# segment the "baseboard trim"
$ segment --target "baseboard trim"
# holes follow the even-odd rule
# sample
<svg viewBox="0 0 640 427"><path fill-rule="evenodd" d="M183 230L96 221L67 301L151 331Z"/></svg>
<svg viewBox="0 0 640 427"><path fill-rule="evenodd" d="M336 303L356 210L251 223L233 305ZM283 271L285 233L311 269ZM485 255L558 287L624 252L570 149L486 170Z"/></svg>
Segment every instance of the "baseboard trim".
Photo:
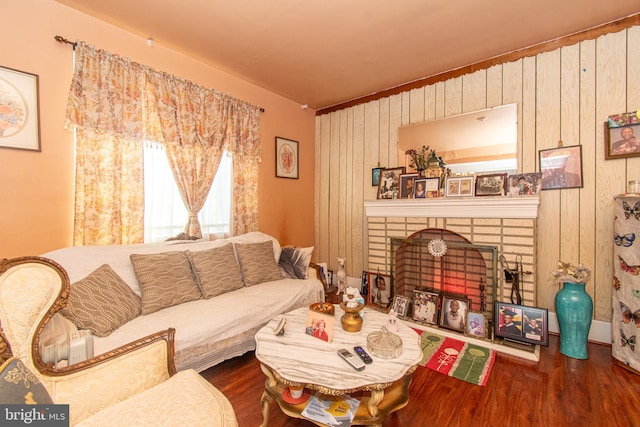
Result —
<svg viewBox="0 0 640 427"><path fill-rule="evenodd" d="M588 339L589 341L609 345L612 343L612 323L597 320L593 320L591 326ZM549 312L549 332L558 334L559 330L556 312Z"/></svg>

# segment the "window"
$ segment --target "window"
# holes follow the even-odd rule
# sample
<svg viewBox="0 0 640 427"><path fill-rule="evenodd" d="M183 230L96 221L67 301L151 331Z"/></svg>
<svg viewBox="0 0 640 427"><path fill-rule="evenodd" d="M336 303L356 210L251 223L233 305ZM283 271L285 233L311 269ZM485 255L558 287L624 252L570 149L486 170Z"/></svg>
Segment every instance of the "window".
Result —
<svg viewBox="0 0 640 427"><path fill-rule="evenodd" d="M188 214L181 197L168 163L165 152L160 144L147 142L144 149L145 212L144 225L144 243L162 241L183 232L188 219ZM212 234L221 237L230 233L231 216L232 163L231 154L225 151L222 158L208 197L198 216L201 225L203 237Z"/></svg>

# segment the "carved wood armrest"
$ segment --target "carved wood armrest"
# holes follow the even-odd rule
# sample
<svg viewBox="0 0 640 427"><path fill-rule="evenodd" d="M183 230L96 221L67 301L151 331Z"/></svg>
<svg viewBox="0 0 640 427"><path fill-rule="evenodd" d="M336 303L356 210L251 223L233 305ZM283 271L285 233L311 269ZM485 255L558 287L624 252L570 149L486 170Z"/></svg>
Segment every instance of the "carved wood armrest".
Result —
<svg viewBox="0 0 640 427"><path fill-rule="evenodd" d="M324 274L322 274L321 267L318 265L314 263L310 263L309 266L310 269L314 269L316 273L316 277L320 280L323 285L324 289L325 288L327 287L326 278Z"/></svg>

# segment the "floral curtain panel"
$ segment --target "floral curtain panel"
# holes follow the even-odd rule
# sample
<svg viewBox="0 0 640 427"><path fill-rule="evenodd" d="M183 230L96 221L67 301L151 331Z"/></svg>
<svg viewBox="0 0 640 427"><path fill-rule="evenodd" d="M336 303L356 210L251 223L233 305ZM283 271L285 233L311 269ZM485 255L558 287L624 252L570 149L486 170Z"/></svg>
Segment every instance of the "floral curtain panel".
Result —
<svg viewBox="0 0 640 427"><path fill-rule="evenodd" d="M76 188L76 215L74 221L74 244L102 244L97 236L112 235L115 243L143 241L139 229L143 229L143 192L141 175L134 178L141 188L130 190L121 178L107 182L89 178L96 173L95 161L86 161L105 151L112 152L121 141L140 147L140 156L105 156L104 162L111 161L115 169L142 171L142 144L145 139L164 143L172 170L189 214L189 222L184 229L187 234L200 237L201 233L197 215L205 200L216 172L223 150L231 152L234 159L234 193L233 212L244 213L234 218L233 234L257 229L257 167L261 154L259 139L259 108L224 94L149 68L79 42L76 49L76 60L67 109L67 127L74 126L91 130L91 132L78 132L78 145L96 152L77 157L76 170L81 186ZM124 212L122 216L104 213L121 211L122 206L121 193L138 192L136 197L127 197L127 203L135 203L129 209L140 212L141 224L132 227ZM80 142L80 138L89 140Z"/></svg>

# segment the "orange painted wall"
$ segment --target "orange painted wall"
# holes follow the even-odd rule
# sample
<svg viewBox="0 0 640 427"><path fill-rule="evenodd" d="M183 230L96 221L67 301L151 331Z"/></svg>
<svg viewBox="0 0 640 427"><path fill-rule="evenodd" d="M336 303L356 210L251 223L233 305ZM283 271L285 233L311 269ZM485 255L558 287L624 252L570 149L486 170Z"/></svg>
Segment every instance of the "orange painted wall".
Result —
<svg viewBox="0 0 640 427"><path fill-rule="evenodd" d="M260 230L278 238L282 244L313 246L314 139L315 110L302 110L299 104L210 66L157 44L152 48L147 47L146 39L124 31L50 0L3 1L2 13L0 66L39 75L40 124L42 152L37 152L0 148L0 258L39 254L72 244L74 148L72 134L63 128L67 95L72 72L72 48L54 41L55 34L71 40L80 40L162 71L171 73L265 108L261 121L262 162L260 166L259 185ZM275 178L275 135L299 141L300 161L300 178L296 180Z"/></svg>

